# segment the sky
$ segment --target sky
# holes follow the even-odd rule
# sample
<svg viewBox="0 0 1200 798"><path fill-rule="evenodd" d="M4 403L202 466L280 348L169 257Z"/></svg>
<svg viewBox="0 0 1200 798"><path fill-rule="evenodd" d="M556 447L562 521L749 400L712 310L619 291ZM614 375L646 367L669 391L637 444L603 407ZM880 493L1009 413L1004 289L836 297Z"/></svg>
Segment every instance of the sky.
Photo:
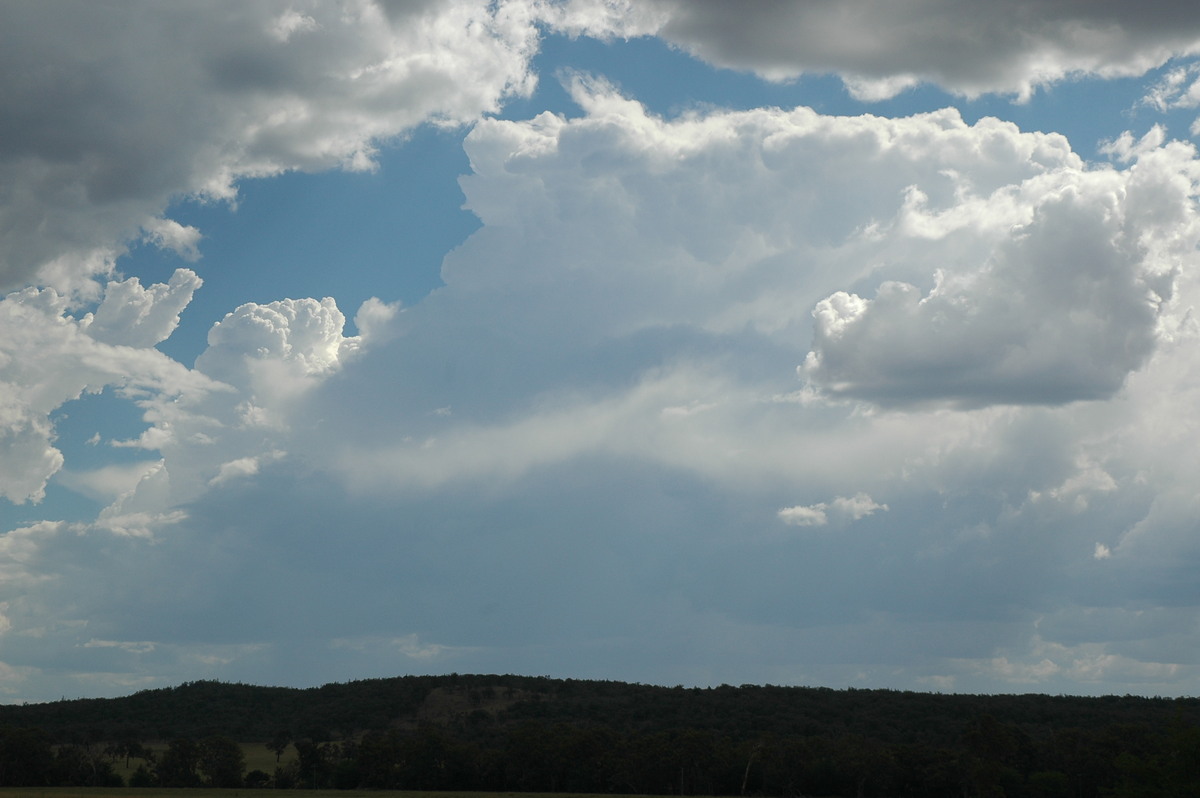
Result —
<svg viewBox="0 0 1200 798"><path fill-rule="evenodd" d="M1200 326L1193 308L1200 300L1200 15L1181 2L878 0L495 0L263 0L255 3L14 1L0 5L0 703L114 696L201 679L295 686L409 674L514 673L675 685L778 684L974 693L1194 695L1200 692Z"/></svg>

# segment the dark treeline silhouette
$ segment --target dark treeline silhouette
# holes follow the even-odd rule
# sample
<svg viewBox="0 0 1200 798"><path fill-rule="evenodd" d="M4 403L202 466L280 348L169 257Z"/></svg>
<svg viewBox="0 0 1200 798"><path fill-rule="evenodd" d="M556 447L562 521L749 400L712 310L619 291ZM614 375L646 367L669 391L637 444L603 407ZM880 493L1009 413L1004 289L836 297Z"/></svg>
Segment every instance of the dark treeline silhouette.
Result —
<svg viewBox="0 0 1200 798"><path fill-rule="evenodd" d="M66 700L38 705L0 706L0 786L120 786L124 770L130 786L290 787L775 796L1009 796L1091 798L1137 796L1200 796L1200 700L1127 697L1090 698L1037 695L945 695L882 690L841 690L763 686L693 688L512 676L455 675L359 681L304 690L199 681L117 699ZM276 755L274 772L247 772L239 743L262 742Z"/></svg>

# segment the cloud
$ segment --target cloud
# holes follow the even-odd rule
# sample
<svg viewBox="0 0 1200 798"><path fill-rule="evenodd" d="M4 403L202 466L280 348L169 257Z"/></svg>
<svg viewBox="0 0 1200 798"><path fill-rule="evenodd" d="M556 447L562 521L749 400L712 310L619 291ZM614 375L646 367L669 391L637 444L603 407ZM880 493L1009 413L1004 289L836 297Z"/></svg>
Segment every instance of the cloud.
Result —
<svg viewBox="0 0 1200 798"><path fill-rule="evenodd" d="M804 527L813 526L824 526L829 523L831 518L839 522L846 523L856 521L869 516L880 510L884 511L888 509L887 505L877 503L866 493L859 493L852 497L839 497L828 503L820 503L809 506L800 505L784 508L778 511L777 516L787 525Z"/></svg>
<svg viewBox="0 0 1200 798"><path fill-rule="evenodd" d="M371 169L376 146L425 122L459 125L498 109L504 98L528 93L535 81L527 66L538 42L532 13L524 4L459 1L401 4L313 2L298 10L283 0L271 0L242 7L135 2L116 9L84 4L65 14L37 3L6 3L0 14L0 73L5 74L5 101L0 126L0 290L40 281L62 291L87 290L92 275L109 273L126 243L141 238L195 259L200 233L161 215L171 200L186 196L234 201L237 180L294 170Z"/></svg>
<svg viewBox="0 0 1200 798"><path fill-rule="evenodd" d="M253 456L240 458L221 464L216 475L208 481L210 486L215 486L228 481L251 476L258 473L263 463L282 458L286 453L276 451L260 456Z"/></svg>
<svg viewBox="0 0 1200 798"><path fill-rule="evenodd" d="M57 473L57 481L65 487L106 504L111 503L121 495L133 489L149 471L157 465L157 461L143 461L127 464L112 464L93 469L78 471L70 469L65 469Z"/></svg>
<svg viewBox="0 0 1200 798"><path fill-rule="evenodd" d="M1025 100L1039 87L1081 75L1112 77L1141 75L1175 57L1200 51L1200 22L1181 5L1164 0L1134 6L1116 3L1077 3L1070 0L1004 0L977 7L946 0L851 0L835 4L797 0L772 0L745 7L714 0L641 0L630 2L576 0L567 3L556 23L570 33L604 36L656 35L717 66L751 70L771 80L788 80L806 73L838 73L854 96L866 100L884 99L925 81L970 98L985 93L1012 94Z"/></svg>
<svg viewBox="0 0 1200 798"><path fill-rule="evenodd" d="M164 392L147 394L140 402L148 426L138 437L116 445L159 451L164 462L103 512L101 518L133 518L134 527L152 535L155 523L175 524L179 519L171 510L202 495L206 489L257 474L262 465L284 458L293 442L310 437L293 426L305 396L361 353L364 344L394 316L394 309L372 298L359 311L365 335L343 336L345 318L332 298L242 304L209 330L209 347L198 357L192 374L205 389L175 394Z"/></svg>
<svg viewBox="0 0 1200 798"><path fill-rule="evenodd" d="M91 385L123 385L149 429L127 442L162 458L89 524L26 523L0 537L6 690L57 698L65 671L91 692L204 677L301 684L396 673L397 664L675 682L757 681L1025 690L1195 692L1194 532L1200 359L1196 357L1195 154L1181 143L1131 137L1110 165L1086 165L1063 139L987 118L970 125L953 109L897 119L827 116L808 108L694 112L661 119L597 78L568 76L580 115L479 121L466 138L465 202L483 226L443 260L443 287L407 309L370 299L355 313L356 336L332 298L242 304L214 328L192 371L145 347L172 324L185 290L115 281L107 317L132 345L101 342L82 328L85 306L33 288L0 302L15 342L33 354L0 365L14 392L13 419L39 423L36 452L53 449L50 410ZM788 524L855 525L853 534L778 534ZM291 44L324 31L301 21L276 28ZM820 360L803 384L794 369L811 352ZM93 474L92 489L116 490L116 473ZM10 494L29 497L39 486L8 482ZM921 381L900 368L928 365Z"/></svg>
<svg viewBox="0 0 1200 798"><path fill-rule="evenodd" d="M567 78L583 115L479 122L465 142L473 172L461 181L468 205L484 225L443 262L444 288L379 325L385 340L306 393L295 411L289 458L259 472L230 510L294 488L285 470L311 468L331 477L328 512L355 503L354 528L371 539L383 527L415 579L395 601L394 631L471 649L454 664L554 662L578 674L583 650L692 633L689 673L748 672L734 651L821 650L823 659L787 677L839 683L850 666L881 680L885 669L954 680L957 690L1031 684L1053 691L1096 690L1106 677L1148 689L1190 676L1172 667L1167 640L1196 635L1175 624L1133 650L1111 645L1075 650L1064 628L1038 639L1034 624L1066 596L1083 607L1110 606L1183 589L1149 553L1169 541L1176 553L1195 550L1182 534L1187 502L1153 498L1192 479L1194 456L1162 442L1192 439L1186 408L1196 367L1188 309L1195 301L1194 153L1188 146L1150 138L1118 165L1087 165L1061 139L987 118L969 126L952 110L899 119L824 116L808 109L704 112L660 119L596 78ZM835 342L836 322L874 317L889 290L899 293L877 332L852 345ZM773 526L857 523L855 535L778 535ZM503 559L520 593L500 602L486 598L499 584L487 567ZM812 351L823 359L806 388L793 381L794 366ZM814 329L813 311L844 296L840 313ZM1098 566L1121 576L1099 595L1094 580ZM645 649L635 660L646 668L670 668ZM436 584L453 572L456 595ZM530 623L514 631L508 621L524 613ZM905 375L923 357L927 372ZM1097 541L1113 556L1095 559Z"/></svg>
<svg viewBox="0 0 1200 798"><path fill-rule="evenodd" d="M178 326L180 313L190 302L194 293L203 283L190 269L177 269L167 284L156 284L147 289L142 287L139 280L135 277L120 281L109 281L104 287L104 298L94 313L81 318L80 326L92 338L103 343L147 348L166 340Z"/></svg>
<svg viewBox="0 0 1200 798"><path fill-rule="evenodd" d="M198 246L201 236L200 231L192 226L185 226L169 219L154 219L148 222L143 223L142 228L145 232L144 240L157 246L161 249L169 249L185 260L193 262L199 259L200 253Z"/></svg>
<svg viewBox="0 0 1200 798"><path fill-rule="evenodd" d="M786 524L796 526L824 526L828 521L824 504L814 506L795 506L781 509L777 514Z"/></svg>
<svg viewBox="0 0 1200 798"><path fill-rule="evenodd" d="M257 371L268 363L284 364L298 377L321 375L337 367L348 352L355 348L359 339L342 337L345 319L332 298L320 299L286 299L265 304L247 303L228 314L209 331L208 347L197 360L197 369L236 385L247 385L256 381ZM270 387L266 381L259 381L256 387L264 391ZM369 310L363 316L369 319L378 312Z"/></svg>
<svg viewBox="0 0 1200 798"><path fill-rule="evenodd" d="M1175 278L1181 263L1192 266L1200 232L1194 209L1195 152L1190 146L1178 144L1151 151L1128 172L1063 170L989 196L978 209L947 223L941 219L913 233L940 240L968 227L977 237L979 255L938 266L933 287L925 293L909 282L884 282L873 300L841 291L816 304L813 348L800 372L830 396L864 399L886 405L942 400L969 406L990 403L1059 403L1112 396L1130 374L1145 364L1155 348L1163 318L1171 314ZM910 204L923 216L924 198L910 193Z"/></svg>
<svg viewBox="0 0 1200 798"><path fill-rule="evenodd" d="M888 509L887 505L877 503L864 493L859 493L852 497L838 497L830 504L830 508L838 515L846 518L852 521L856 521L869 516L878 511L884 511Z"/></svg>
<svg viewBox="0 0 1200 798"><path fill-rule="evenodd" d="M1193 63L1171 69L1165 74L1161 80L1154 84L1143 98L1142 102L1161 111L1183 108L1194 108L1200 106L1200 64Z"/></svg>
<svg viewBox="0 0 1200 798"><path fill-rule="evenodd" d="M1156 351L1160 325L1187 312L1167 307L1177 266L1192 260L1191 150L1178 144L1155 149L1128 170L1088 168L1058 136L1028 132L990 118L969 126L952 110L898 119L823 116L803 107L656 118L600 81L578 76L568 83L586 113L576 120L544 115L527 122L484 120L466 138L474 173L461 181L469 205L485 226L445 259L442 290L395 319L396 338L319 395L320 417L337 429L321 451L336 450L352 484L425 484L461 476L514 475L540 463L565 461L598 450L647 458L729 479L823 478L790 447L818 447L844 474L878 460L882 449L840 440L821 415L767 402L794 389L785 376L812 350L809 380L826 395L860 397L892 405L947 401L962 406L1059 402L1110 395ZM959 429L933 417L878 422L877 435L897 435L894 450ZM863 300L838 285L873 287L887 300ZM372 422L382 411L396 414L386 429ZM888 322L861 336L853 327L875 322ZM919 284L935 299L921 303Z"/></svg>
<svg viewBox="0 0 1200 798"><path fill-rule="evenodd" d="M189 270L178 270L168 284L156 284L144 290L136 279L112 282L98 309L77 319L68 314L69 300L54 290L28 288L0 299L0 445L0 495L16 503L43 498L46 482L63 464L62 454L53 446L54 433L50 413L86 392L97 393L107 386L115 386L130 399L153 393L169 401L186 391L197 397L217 388L211 380L176 363L151 347L168 335L177 322L179 311L200 281Z"/></svg>

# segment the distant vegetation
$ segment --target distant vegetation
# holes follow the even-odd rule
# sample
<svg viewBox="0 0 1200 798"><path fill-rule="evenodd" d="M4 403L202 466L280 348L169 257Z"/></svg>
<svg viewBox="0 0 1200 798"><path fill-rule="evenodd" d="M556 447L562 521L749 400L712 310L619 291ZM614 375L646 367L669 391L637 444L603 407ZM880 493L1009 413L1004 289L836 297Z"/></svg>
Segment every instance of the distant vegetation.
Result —
<svg viewBox="0 0 1200 798"><path fill-rule="evenodd" d="M65 700L46 704L0 707L0 786L256 787L769 796L1012 796L1080 798L1139 796L1200 796L1200 700L1122 697L983 696L765 686L689 688L529 677L451 675L370 680L303 690L200 681L116 699Z"/></svg>

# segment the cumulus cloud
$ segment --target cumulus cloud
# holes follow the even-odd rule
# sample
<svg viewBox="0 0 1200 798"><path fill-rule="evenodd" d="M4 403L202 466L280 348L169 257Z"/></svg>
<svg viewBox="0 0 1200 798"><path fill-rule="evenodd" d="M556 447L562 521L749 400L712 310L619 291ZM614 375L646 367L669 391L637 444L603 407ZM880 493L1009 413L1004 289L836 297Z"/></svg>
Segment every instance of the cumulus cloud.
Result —
<svg viewBox="0 0 1200 798"><path fill-rule="evenodd" d="M86 392L96 393L112 385L131 398L153 395L169 400L185 392L198 396L216 388L213 381L178 364L151 347L174 329L181 306L187 302L200 280L188 270L178 270L168 285L158 284L144 290L135 279L113 283L96 312L77 319L69 314L69 299L52 289L28 288L0 299L0 446L0 494L16 503L43 498L46 481L63 466L62 454L53 446L54 433L50 413Z"/></svg>
<svg viewBox="0 0 1200 798"><path fill-rule="evenodd" d="M1183 263L1193 267L1200 232L1193 204L1197 174L1192 147L1180 144L1150 150L1127 172L1063 170L990 195L975 212L915 228L914 234L939 239L967 227L976 234L980 252L976 261L938 264L933 287L925 292L908 282L884 282L871 300L846 292L836 293L816 304L813 348L800 372L829 394L893 405L944 399L964 405L999 403L1056 403L1110 397L1154 352L1164 314L1169 312L1176 276ZM925 215L923 197L910 193L915 215Z"/></svg>
<svg viewBox="0 0 1200 798"><path fill-rule="evenodd" d="M255 379L255 372L266 363L284 364L299 377L323 374L337 367L347 353L355 348L359 339L342 337L345 318L332 298L320 299L287 299L265 304L246 303L227 315L209 331L208 347L197 360L197 369L217 378L238 385L246 385ZM371 319L372 310L363 315ZM269 386L265 383L260 383L261 390Z"/></svg>
<svg viewBox="0 0 1200 798"><path fill-rule="evenodd" d="M787 80L805 73L839 73L854 96L867 100L884 99L924 81L967 96L999 91L1025 100L1038 88L1077 75L1138 76L1176 56L1200 52L1200 24L1187 8L1169 0L1132 5L1115 3L1079 3L1068 0L1005 0L972 7L949 0L851 0L834 4L801 0L773 0L748 7L712 0L575 0L567 3L558 22L566 31L603 35L658 35L700 58L723 67L752 70L771 80Z"/></svg>
<svg viewBox="0 0 1200 798"><path fill-rule="evenodd" d="M534 16L525 3L458 0L423 3L305 3L301 12L284 0L241 5L130 3L115 9L84 3L67 14L37 2L6 3L0 13L0 73L5 74L5 99L0 124L0 290L34 282L52 284L61 291L85 289L91 275L109 272L125 243L141 237L194 259L201 233L160 215L171 199L183 196L233 200L239 178L266 176L293 169L371 169L377 142L398 136L426 121L456 125L497 109L504 98L529 92L535 81L527 66L538 42Z"/></svg>
<svg viewBox="0 0 1200 798"><path fill-rule="evenodd" d="M104 298L94 313L81 319L80 326L92 338L103 343L146 348L166 340L178 326L180 313L190 302L194 293L203 283L190 269L178 269L167 283L144 288L136 277L106 283Z"/></svg>
<svg viewBox="0 0 1200 798"><path fill-rule="evenodd" d="M657 118L601 82L577 76L568 83L586 113L576 120L547 115L525 122L481 122L465 141L474 172L462 181L469 206L485 224L443 264L444 289L404 314L404 336L366 361L375 388L338 394L347 406L343 462L358 481L436 480L441 475L520 472L519 464L570 458L599 447L723 474L779 474L789 444L761 418L792 425L797 435L821 436L819 415L789 416L786 405L764 410L767 399L792 389L782 377L811 350L808 379L825 393L903 405L938 400L971 407L995 403L1054 403L1111 394L1153 354L1168 314L1177 269L1195 258L1190 149L1178 144L1149 149L1127 170L1085 166L1060 136L1026 132L992 118L969 126L952 110L899 119L823 116L805 108ZM405 414L387 433L353 420L371 418L374 391L384 391ZM854 327L890 301L891 325L861 336ZM874 286L885 301L829 290L840 285ZM830 462L857 458L829 433ZM453 417L433 415L441 407L454 407Z"/></svg>
<svg viewBox="0 0 1200 798"><path fill-rule="evenodd" d="M193 373L205 390L151 393L139 400L147 427L137 438L115 444L162 453L162 462L102 512L100 521L153 534L156 525L177 524L181 517L175 509L201 496L206 490L255 476L263 466L286 458L292 446L320 451L302 409L305 397L359 356L376 335L385 339L396 309L371 298L357 312L363 322L358 336L344 336L345 318L332 298L317 299L286 299L264 304L245 303L210 328L207 349L197 358Z"/></svg>

